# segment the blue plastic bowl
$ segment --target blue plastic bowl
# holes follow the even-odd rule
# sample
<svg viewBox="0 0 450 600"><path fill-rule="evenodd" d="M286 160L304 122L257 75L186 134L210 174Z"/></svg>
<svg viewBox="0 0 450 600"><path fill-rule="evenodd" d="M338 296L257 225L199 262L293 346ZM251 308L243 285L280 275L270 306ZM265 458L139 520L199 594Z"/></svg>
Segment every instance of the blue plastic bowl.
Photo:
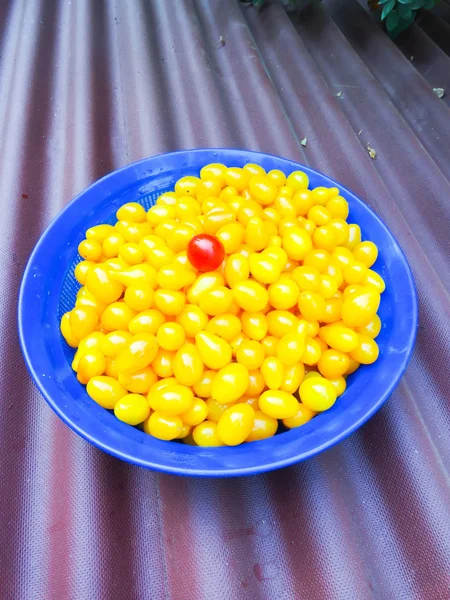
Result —
<svg viewBox="0 0 450 600"><path fill-rule="evenodd" d="M367 205L348 190L329 178L305 166L272 155L232 149L205 149L176 152L142 160L105 176L75 198L56 218L42 236L30 258L21 285L18 312L20 342L28 368L37 386L53 410L76 432L102 450L131 463L151 469L182 475L213 477L255 474L290 465L315 455L342 440L368 420L388 398L402 376L413 348L417 324L417 302L412 274L402 251L389 230ZM232 166L242 166L250 162L259 164L267 170L279 169L286 173L301 169L308 174L311 186L337 186L350 205L350 221L360 225L364 239L371 239L379 247L379 258L373 268L385 278L387 288L382 297L379 313L383 326L378 338L380 357L375 364L362 367L348 379L348 388L332 408L301 427L265 440L239 446L203 449L178 443L160 441L117 420L114 415L92 401L70 367L74 351L66 345L59 332L59 322L62 314L73 307L78 286L74 276L74 268L78 261L77 247L88 227L105 222L114 223L116 210L127 201L138 201L148 209L161 193L173 189L177 179L185 175L198 174L201 167L211 162L220 162Z"/></svg>

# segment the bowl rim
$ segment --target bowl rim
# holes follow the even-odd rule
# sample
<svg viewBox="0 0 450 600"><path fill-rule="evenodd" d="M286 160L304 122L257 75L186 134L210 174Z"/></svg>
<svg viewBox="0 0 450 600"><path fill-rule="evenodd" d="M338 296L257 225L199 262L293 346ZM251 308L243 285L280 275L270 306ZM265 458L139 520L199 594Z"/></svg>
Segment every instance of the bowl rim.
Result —
<svg viewBox="0 0 450 600"><path fill-rule="evenodd" d="M159 154L141 159L110 172L92 183L73 198L50 222L41 235L30 256L23 274L19 292L17 313L19 341L28 371L41 394L52 409L72 430L98 448L109 454L132 464L156 471L185 476L216 477L228 477L259 474L295 464L318 454L342 441L359 428L373 416L390 396L404 374L414 348L417 333L418 317L418 304L416 288L409 263L399 243L389 228L367 203L350 190L330 177L310 167L293 160L267 153L236 148L196 148ZM411 325L407 341L407 348L395 376L377 402L349 426L321 444L307 451L302 451L283 459L262 462L258 466L210 469L192 468L187 465L175 466L153 463L130 454L106 443L87 432L77 423L65 414L60 405L47 390L47 382L34 367L27 343L26 326L25 289L32 270L34 261L45 241L55 225L74 204L89 191L94 189L112 177L117 177L126 172L146 163L150 160L165 157L178 157L206 152L214 156L221 153L243 153L248 156L273 158L287 162L308 173L312 173L326 180L365 206L372 216L387 232L395 243L402 261L411 293ZM220 447L206 449L213 452L231 452L235 448ZM257 445L262 442L252 442Z"/></svg>

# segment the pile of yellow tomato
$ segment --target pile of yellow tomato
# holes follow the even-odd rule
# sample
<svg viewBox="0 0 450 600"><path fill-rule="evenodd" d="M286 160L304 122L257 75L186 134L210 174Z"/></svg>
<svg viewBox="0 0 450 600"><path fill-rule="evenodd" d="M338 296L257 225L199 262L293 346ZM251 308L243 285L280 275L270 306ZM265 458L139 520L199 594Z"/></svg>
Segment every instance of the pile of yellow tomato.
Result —
<svg viewBox="0 0 450 600"><path fill-rule="evenodd" d="M140 203L126 203L117 212L116 225L101 224L88 229L78 249L83 260L74 269L80 286L74 308L61 318L61 331L66 343L77 349L72 366L91 398L106 409L113 409L117 418L161 440L179 440L200 446L236 445L274 436L281 422L287 429L304 425L318 413L329 409L346 389L346 378L361 365L373 363L378 357L376 338L382 326L377 311L385 285L381 276L371 269L379 252L372 241L362 241L359 225L347 222L349 207L337 188L309 188L308 176L300 170L287 175L278 170L268 172L254 163L241 168L210 163L198 175L179 178L173 192L163 193L147 212Z"/></svg>

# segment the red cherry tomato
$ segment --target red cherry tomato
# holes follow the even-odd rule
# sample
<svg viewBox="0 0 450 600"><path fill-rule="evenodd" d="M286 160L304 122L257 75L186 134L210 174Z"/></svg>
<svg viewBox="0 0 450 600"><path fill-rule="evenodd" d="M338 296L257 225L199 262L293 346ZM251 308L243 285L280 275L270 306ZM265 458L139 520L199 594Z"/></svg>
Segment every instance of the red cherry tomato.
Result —
<svg viewBox="0 0 450 600"><path fill-rule="evenodd" d="M206 272L215 270L223 261L225 253L224 247L220 241L214 236L207 234L200 234L193 237L190 241L187 247L187 256L190 262L197 270Z"/></svg>

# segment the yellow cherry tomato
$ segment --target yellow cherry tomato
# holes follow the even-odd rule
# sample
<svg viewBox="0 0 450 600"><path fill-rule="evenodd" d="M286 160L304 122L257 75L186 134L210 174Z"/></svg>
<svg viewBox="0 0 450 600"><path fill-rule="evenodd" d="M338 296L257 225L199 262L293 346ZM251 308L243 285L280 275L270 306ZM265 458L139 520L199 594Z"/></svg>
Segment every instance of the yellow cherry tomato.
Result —
<svg viewBox="0 0 450 600"><path fill-rule="evenodd" d="M226 261L225 270L225 278L229 287L232 288L239 283L247 280L250 274L250 270L248 258L238 253L230 255Z"/></svg>
<svg viewBox="0 0 450 600"><path fill-rule="evenodd" d="M221 315L227 313L233 302L233 294L231 290L224 286L219 286L206 291L199 297L199 307L207 314L213 316Z"/></svg>
<svg viewBox="0 0 450 600"><path fill-rule="evenodd" d="M175 352L172 352L159 348L156 355L151 364L152 367L155 373L158 377L167 378L171 378L174 373L173 369L173 365L175 357Z"/></svg>
<svg viewBox="0 0 450 600"><path fill-rule="evenodd" d="M200 177L202 181L217 181L221 186L225 184L225 175L227 170L226 166L220 163L212 163L207 165L200 170Z"/></svg>
<svg viewBox="0 0 450 600"><path fill-rule="evenodd" d="M314 267L320 273L325 273L331 261L331 255L327 250L318 248L312 250L305 256L304 260L303 265L307 267Z"/></svg>
<svg viewBox="0 0 450 600"><path fill-rule="evenodd" d="M278 428L278 423L277 419L271 417L265 414L262 411L258 410L254 412L252 428L245 441L250 442L262 440L272 437L276 432Z"/></svg>
<svg viewBox="0 0 450 600"><path fill-rule="evenodd" d="M118 380L128 392L139 394L147 394L150 388L159 379L151 366L147 366L147 367L130 375L120 374L118 376Z"/></svg>
<svg viewBox="0 0 450 600"><path fill-rule="evenodd" d="M335 218L330 220L327 226L332 229L335 235L335 245L339 247L347 242L349 233L349 227L347 223L342 219Z"/></svg>
<svg viewBox="0 0 450 600"><path fill-rule="evenodd" d="M350 357L355 361L361 364L371 364L377 360L379 353L379 349L377 344L374 339L366 335L362 334L359 337L359 343L357 347L350 353Z"/></svg>
<svg viewBox="0 0 450 600"><path fill-rule="evenodd" d="M275 419L283 419L293 417L298 411L299 404L296 398L291 394L287 392L279 390L268 390L261 395L259 402L260 410L265 414Z"/></svg>
<svg viewBox="0 0 450 600"><path fill-rule="evenodd" d="M132 243L126 243L121 245L118 255L121 259L129 265L136 265L141 263L144 259L144 254L140 248L138 244Z"/></svg>
<svg viewBox="0 0 450 600"><path fill-rule="evenodd" d="M267 173L267 177L279 188L285 185L286 181L286 177L284 173L280 170L276 169L272 170Z"/></svg>
<svg viewBox="0 0 450 600"><path fill-rule="evenodd" d="M292 365L300 361L305 349L305 343L306 335L296 332L292 332L283 336L280 340L277 346L277 356L284 365Z"/></svg>
<svg viewBox="0 0 450 600"><path fill-rule="evenodd" d="M120 230L120 232L124 237L127 242L139 243L142 238L147 235L151 234L151 227L149 223L129 223L122 222L123 226Z"/></svg>
<svg viewBox="0 0 450 600"><path fill-rule="evenodd" d="M242 224L237 222L232 222L222 226L216 233L216 237L221 241L223 245L225 250L225 254L229 255L235 253L241 245L243 241L244 237L245 230Z"/></svg>
<svg viewBox="0 0 450 600"><path fill-rule="evenodd" d="M382 324L379 317L376 313L371 320L365 326L357 327L356 329L357 333L366 335L374 340L378 336L381 330Z"/></svg>
<svg viewBox="0 0 450 600"><path fill-rule="evenodd" d="M266 386L271 390L275 390L280 389L283 383L284 378L285 374L285 370L284 366L282 362L278 357L274 356L267 356L263 361L261 365L260 370L264 380Z"/></svg>
<svg viewBox="0 0 450 600"><path fill-rule="evenodd" d="M157 339L154 335L147 333L141 333L134 336L125 346L118 355L116 359L116 366L119 373L132 374L142 370L150 364L155 357L158 349Z"/></svg>
<svg viewBox="0 0 450 600"><path fill-rule="evenodd" d="M245 366L250 371L254 370L260 367L265 357L263 348L256 340L244 340L239 346L236 353L236 358L237 362Z"/></svg>
<svg viewBox="0 0 450 600"><path fill-rule="evenodd" d="M134 335L142 333L156 334L158 330L165 322L165 318L162 312L156 309L149 309L141 312L131 319L128 325L129 332Z"/></svg>
<svg viewBox="0 0 450 600"><path fill-rule="evenodd" d="M309 179L305 172L299 171L293 171L287 178L286 182L286 186L296 191L307 189L309 184Z"/></svg>
<svg viewBox="0 0 450 600"><path fill-rule="evenodd" d="M182 326L187 336L191 338L194 338L196 334L205 329L208 323L208 317L204 311L199 307L193 304L187 304L180 313L176 317L177 322Z"/></svg>
<svg viewBox="0 0 450 600"><path fill-rule="evenodd" d="M263 377L259 369L254 369L256 370L249 371L249 383L245 393L246 396L255 397L257 398L262 392L265 388L265 382Z"/></svg>
<svg viewBox="0 0 450 600"><path fill-rule="evenodd" d="M103 353L106 357L106 355L103 350L103 346L106 339L106 337L104 333L98 331L94 331L87 336L82 339L79 344L79 351L82 353L90 349L96 349Z"/></svg>
<svg viewBox="0 0 450 600"><path fill-rule="evenodd" d="M138 223L146 221L146 213L144 207L138 203L134 202L129 203L125 204L117 210L116 216L118 220L128 221Z"/></svg>
<svg viewBox="0 0 450 600"><path fill-rule="evenodd" d="M261 340L261 344L264 350L265 356L267 357L272 356L276 356L276 351L279 340L279 338L272 335L268 335L270 336L266 336Z"/></svg>
<svg viewBox="0 0 450 600"><path fill-rule="evenodd" d="M254 174L249 181L249 190L251 197L261 204L266 205L273 203L277 195L277 187L271 178L265 175Z"/></svg>
<svg viewBox="0 0 450 600"><path fill-rule="evenodd" d="M335 388L331 382L322 377L311 377L304 380L300 386L299 391L300 400L306 407L316 412L321 412L327 410L333 406L337 397L337 393Z"/></svg>
<svg viewBox="0 0 450 600"><path fill-rule="evenodd" d="M176 204L177 198L176 193L174 192L165 192L159 196L156 202L156 204L161 205L167 205L172 206Z"/></svg>
<svg viewBox="0 0 450 600"><path fill-rule="evenodd" d="M111 275L113 273L107 267L100 265L98 266L93 266L88 270L86 278L86 287L89 292L103 304L109 304L118 300L121 296L123 292L123 286L120 282L113 279Z"/></svg>
<svg viewBox="0 0 450 600"><path fill-rule="evenodd" d="M188 285L190 285L196 280L196 274L194 270L187 268L173 262L172 264L162 267L157 274L157 282L160 288L174 291L175 290L179 290Z"/></svg>
<svg viewBox="0 0 450 600"><path fill-rule="evenodd" d="M308 253L312 250L312 242L310 237L307 232L299 227L294 227L288 229L283 236L283 248L286 252L289 258L295 260L303 260Z"/></svg>
<svg viewBox="0 0 450 600"><path fill-rule="evenodd" d="M224 202L229 202L238 195L238 190L233 186L225 186L221 191L219 195L219 199Z"/></svg>
<svg viewBox="0 0 450 600"><path fill-rule="evenodd" d="M231 446L235 446L245 441L252 429L255 412L249 404L240 403L226 409L220 418L217 425L217 434L220 440L226 445Z"/></svg>
<svg viewBox="0 0 450 600"><path fill-rule="evenodd" d="M339 378L331 380L330 381L336 389L337 397L341 396L345 391L346 389L346 382L345 378L341 376Z"/></svg>
<svg viewBox="0 0 450 600"><path fill-rule="evenodd" d="M346 377L350 375L356 371L360 366L360 363L356 361L355 361L350 357L349 363L350 363L349 367L344 375Z"/></svg>
<svg viewBox="0 0 450 600"><path fill-rule="evenodd" d="M322 353L322 349L318 341L311 337L307 336L305 340L305 349L303 354L301 358L301 362L308 366L312 366L317 364L320 358Z"/></svg>
<svg viewBox="0 0 450 600"><path fill-rule="evenodd" d="M70 313L70 325L72 334L77 338L81 339L93 332L98 323L98 314L94 307L88 306L75 306Z"/></svg>
<svg viewBox="0 0 450 600"><path fill-rule="evenodd" d="M201 447L211 447L222 446L224 445L218 435L217 428L217 423L212 421L207 420L201 423L194 428L192 432L192 436L194 440L195 444Z"/></svg>
<svg viewBox="0 0 450 600"><path fill-rule="evenodd" d="M154 303L158 310L167 315L175 316L181 313L186 301L186 297L183 292L164 289L157 289L154 293Z"/></svg>
<svg viewBox="0 0 450 600"><path fill-rule="evenodd" d="M384 292L386 285L382 277L377 273L371 269L367 269L362 279L361 283L366 286L374 288L380 294Z"/></svg>
<svg viewBox="0 0 450 600"><path fill-rule="evenodd" d="M341 298L333 298L326 300L325 306L325 313L322 317L322 323L333 323L339 321L340 319L342 307L343 302Z"/></svg>
<svg viewBox="0 0 450 600"><path fill-rule="evenodd" d="M342 352L332 349L328 349L322 353L322 354L317 365L320 373L328 379L335 379L345 374L349 366L349 356Z"/></svg>
<svg viewBox="0 0 450 600"><path fill-rule="evenodd" d="M199 424L205 420L207 416L208 412L208 408L205 401L200 398L194 398L193 402L190 408L185 412L180 415L181 418L184 424L191 426L195 426Z"/></svg>
<svg viewBox="0 0 450 600"><path fill-rule="evenodd" d="M88 381L86 390L89 396L98 404L104 408L109 409L113 409L118 401L122 398L127 395L127 390L123 385L114 378L105 376L94 376Z"/></svg>
<svg viewBox="0 0 450 600"><path fill-rule="evenodd" d="M332 214L324 206L318 205L314 205L308 212L308 219L312 221L315 225L320 226L325 225L330 222L332 218Z"/></svg>
<svg viewBox="0 0 450 600"><path fill-rule="evenodd" d="M264 284L268 284L276 282L280 276L280 269L275 262L269 257L263 254L255 253L249 257L250 274L258 281Z"/></svg>
<svg viewBox="0 0 450 600"><path fill-rule="evenodd" d="M249 383L249 376L247 368L241 364L237 363L231 363L218 371L212 382L211 395L213 399L220 404L229 404L234 402L244 395Z"/></svg>
<svg viewBox="0 0 450 600"><path fill-rule="evenodd" d="M175 259L175 254L172 250L167 247L163 246L158 246L147 251L147 260L150 266L157 270L161 269L163 267L173 263Z"/></svg>
<svg viewBox="0 0 450 600"><path fill-rule="evenodd" d="M290 429L298 427L310 421L317 413L316 411L312 410L305 405L299 402L299 407L297 413L292 417L283 419L283 424Z"/></svg>
<svg viewBox="0 0 450 600"><path fill-rule="evenodd" d="M94 226L90 228L86 231L86 239L93 239L99 241L101 244L107 237L115 232L114 226L107 224L99 224L101 225Z"/></svg>
<svg viewBox="0 0 450 600"><path fill-rule="evenodd" d="M176 182L175 187L175 193L179 196L195 196L197 187L201 180L194 176L186 176L181 178Z"/></svg>
<svg viewBox="0 0 450 600"><path fill-rule="evenodd" d="M348 216L349 212L349 208L348 203L343 197L339 196L334 196L327 201L326 206L327 210L331 213L332 217L341 219L346 220Z"/></svg>
<svg viewBox="0 0 450 600"><path fill-rule="evenodd" d="M183 423L180 417L175 415L171 415L158 411L154 411L144 423L144 431L156 438L161 440L168 441L178 438L183 429Z"/></svg>
<svg viewBox="0 0 450 600"><path fill-rule="evenodd" d="M149 309L152 305L153 299L153 291L149 286L143 285L139 286L131 286L126 289L124 297L124 302L132 309L139 312Z"/></svg>
<svg viewBox="0 0 450 600"><path fill-rule="evenodd" d="M360 227L356 224L349 224L348 233L348 238L344 245L347 249L353 250L361 241L361 231Z"/></svg>
<svg viewBox="0 0 450 600"><path fill-rule="evenodd" d="M146 285L154 289L157 283L157 274L156 269L149 264L134 265L121 270L116 270L109 272L115 282L119 282L126 287L131 286L135 286Z"/></svg>
<svg viewBox="0 0 450 600"><path fill-rule="evenodd" d="M218 336L207 331L201 331L195 337L195 341L200 357L205 365L211 369L217 370L227 365L231 361L232 353L231 347L225 340Z"/></svg>
<svg viewBox="0 0 450 600"><path fill-rule="evenodd" d="M94 267L96 263L92 261L83 260L77 264L75 268L74 275L76 279L80 284L84 286L86 282L87 274L89 270L94 264Z"/></svg>
<svg viewBox="0 0 450 600"><path fill-rule="evenodd" d="M293 196L293 202L298 216L303 216L307 215L307 214L314 204L313 198L309 189L304 189L296 192Z"/></svg>
<svg viewBox="0 0 450 600"><path fill-rule="evenodd" d="M298 306L302 316L309 321L321 321L325 313L325 299L318 292L302 291L299 296Z"/></svg>
<svg viewBox="0 0 450 600"><path fill-rule="evenodd" d="M369 241L357 243L353 250L353 255L356 260L361 262L369 268L374 264L378 256L378 248L373 242Z"/></svg>
<svg viewBox="0 0 450 600"><path fill-rule="evenodd" d="M312 266L307 266L303 265L295 268L292 272L292 278L297 285L301 291L309 291L314 292L318 291L320 286L321 280L321 275L316 267Z"/></svg>
<svg viewBox="0 0 450 600"><path fill-rule="evenodd" d="M348 353L354 350L359 344L359 336L355 331L342 324L335 323L330 325L325 326L320 329L319 334L320 338L330 347L341 352Z"/></svg>
<svg viewBox="0 0 450 600"><path fill-rule="evenodd" d="M270 335L280 338L287 334L291 333L298 325L298 319L295 315L288 311L280 310L274 310L269 312L266 316L268 327L268 331Z"/></svg>
<svg viewBox="0 0 450 600"><path fill-rule="evenodd" d="M269 235L266 223L265 223L261 217L257 216L252 216L246 225L244 240L247 245L253 250L258 251L262 250L268 246L269 239Z"/></svg>
<svg viewBox="0 0 450 600"><path fill-rule="evenodd" d="M225 226L230 224L234 224L236 217L235 212L228 207L224 208L217 207L212 209L205 215L203 224L204 232L211 235L216 235L217 232ZM241 223L236 223L239 225Z"/></svg>
<svg viewBox="0 0 450 600"><path fill-rule="evenodd" d="M169 385L161 389L156 390L151 388L148 394L148 403L153 410L163 412L167 414L180 415L190 409L194 402L194 396L191 390L187 387L183 385Z"/></svg>
<svg viewBox="0 0 450 600"><path fill-rule="evenodd" d="M331 252L338 244L338 238L336 233L332 227L326 225L317 228L313 234L313 238L314 246L319 249L323 249Z"/></svg>
<svg viewBox="0 0 450 600"><path fill-rule="evenodd" d="M207 418L209 421L218 422L218 421L223 413L230 405L224 404L220 404L215 401L211 396L206 400L207 412Z"/></svg>
<svg viewBox="0 0 450 600"><path fill-rule="evenodd" d="M78 247L78 251L81 257L85 260L95 262L99 261L102 255L102 246L98 240L92 239L85 239L80 243Z"/></svg>
<svg viewBox="0 0 450 600"><path fill-rule="evenodd" d="M380 301L380 295L374 288L367 286L358 291L357 291L345 299L342 306L342 321L349 327L361 327L367 325L373 318L376 313L377 313Z"/></svg>
<svg viewBox="0 0 450 600"><path fill-rule="evenodd" d="M242 324L242 329L245 335L249 338L258 341L262 340L266 336L268 329L267 319L263 312L250 312L244 311L240 317L240 324Z"/></svg>
<svg viewBox="0 0 450 600"><path fill-rule="evenodd" d="M292 308L297 304L300 292L299 288L295 281L286 278L284 279L280 279L274 283L271 284L268 289L269 301L272 306L276 309L284 310Z"/></svg>
<svg viewBox="0 0 450 600"><path fill-rule="evenodd" d="M236 167L232 167L227 169L225 173L225 182L227 186L233 186L236 190L240 192L247 188L248 184L251 174L247 171L241 168Z"/></svg>
<svg viewBox="0 0 450 600"><path fill-rule="evenodd" d="M184 329L180 324L173 322L169 322L167 323L163 323L159 328L156 335L159 346L164 350L173 351L178 350L185 342L186 335Z"/></svg>
<svg viewBox="0 0 450 600"><path fill-rule="evenodd" d="M206 327L206 331L220 337L230 343L241 331L241 320L236 315L229 313L224 313L224 314L213 317L208 323Z"/></svg>
<svg viewBox="0 0 450 600"><path fill-rule="evenodd" d="M211 395L212 382L216 372L212 370L205 370L200 380L193 386L193 390L196 396L203 398L209 398Z"/></svg>
<svg viewBox="0 0 450 600"><path fill-rule="evenodd" d="M255 281L249 280L245 281L242 281L234 285L233 290L234 297L238 305L244 310L250 312L260 312L265 308L268 302L268 293L264 286Z"/></svg>
<svg viewBox="0 0 450 600"><path fill-rule="evenodd" d="M78 362L77 378L80 383L87 384L91 378L103 375L106 369L106 360L104 355L98 350L94 348L89 350L81 356Z"/></svg>
<svg viewBox="0 0 450 600"><path fill-rule="evenodd" d="M260 176L264 176L266 173L264 169L260 166L254 163L246 163L248 164L244 165L243 170L247 171L252 175Z"/></svg>
<svg viewBox="0 0 450 600"><path fill-rule="evenodd" d="M290 365L286 366L284 370L284 377L282 383L280 387L281 390L292 394L296 392L304 378L305 370L304 365L300 362Z"/></svg>
<svg viewBox="0 0 450 600"><path fill-rule="evenodd" d="M198 276L197 278L190 287L187 293L188 302L192 304L198 304L201 295L207 291L224 285L224 279L222 275L216 271L211 271L213 272L204 273Z"/></svg>
<svg viewBox="0 0 450 600"><path fill-rule="evenodd" d="M100 343L100 351L108 358L115 358L132 338L131 332L125 331L114 331L109 333L108 333Z"/></svg>
<svg viewBox="0 0 450 600"><path fill-rule="evenodd" d="M106 308L101 317L101 325L104 330L110 332L116 330L127 330L130 322L136 315L136 312L123 301L119 301L111 304Z"/></svg>
<svg viewBox="0 0 450 600"><path fill-rule="evenodd" d="M202 377L204 369L204 365L200 357L197 347L191 343L187 343L177 350L173 365L174 375L179 383L186 386L194 386Z"/></svg>

